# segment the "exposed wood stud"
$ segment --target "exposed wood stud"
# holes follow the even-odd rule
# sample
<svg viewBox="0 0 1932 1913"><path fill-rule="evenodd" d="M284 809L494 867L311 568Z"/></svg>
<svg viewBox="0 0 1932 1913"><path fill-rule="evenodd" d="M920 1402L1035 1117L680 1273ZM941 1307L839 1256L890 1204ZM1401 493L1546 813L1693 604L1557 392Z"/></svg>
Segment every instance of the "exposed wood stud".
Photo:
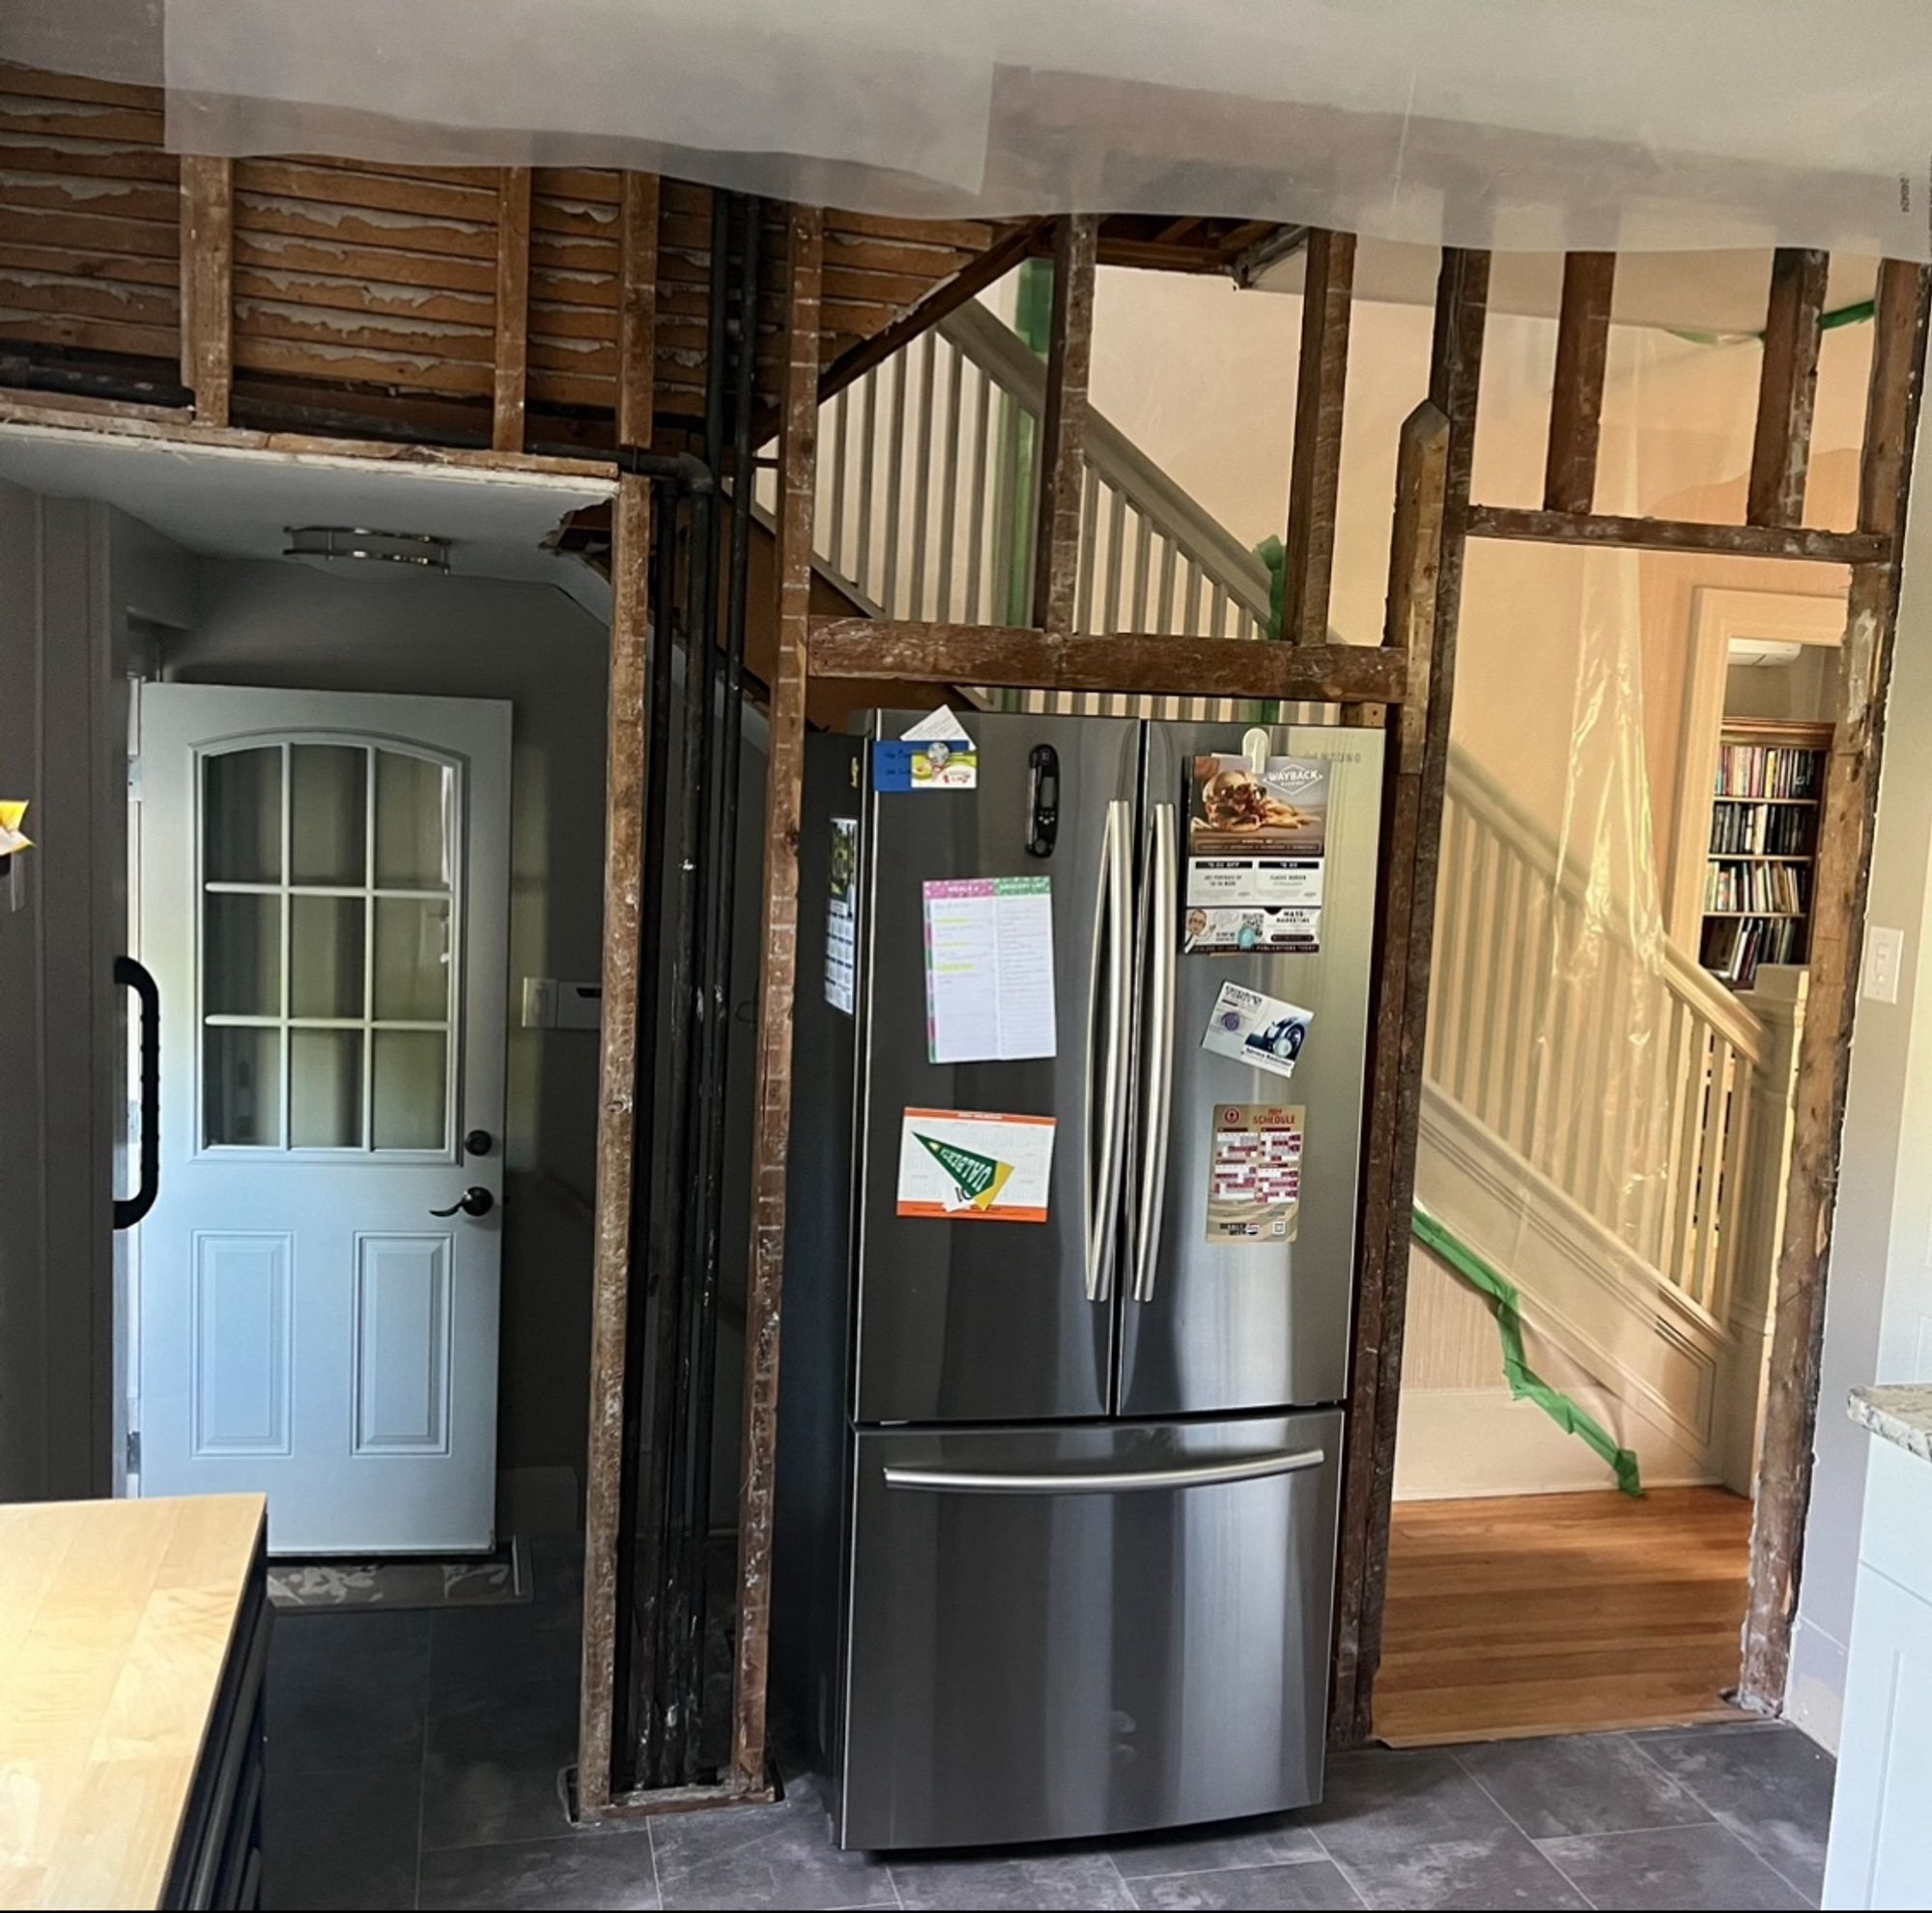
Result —
<svg viewBox="0 0 1932 1913"><path fill-rule="evenodd" d="M778 658L770 709L759 1032L752 1175L753 1233L746 1310L745 1421L741 1487L732 1778L741 1791L760 1788L766 1778L766 1700L780 1352L779 1328L784 1254L786 1163L790 1132L800 824L815 498L823 215L818 209L793 206L788 213L788 290L781 417L777 516Z"/></svg>
<svg viewBox="0 0 1932 1913"><path fill-rule="evenodd" d="M1401 732L1387 768L1371 1083L1350 1405L1350 1431L1344 1470L1330 1737L1338 1745L1357 1745L1370 1732L1375 1670L1379 1655L1423 1063L1457 634L1490 270L1488 253L1445 248L1437 293L1429 398L1448 422L1440 463L1439 548L1433 587L1418 553L1392 552L1392 566L1406 559L1407 582L1392 590L1391 635L1399 617L1410 643L1421 643L1417 623L1430 592L1426 707L1421 731ZM1410 477L1433 472L1425 421L1409 441ZM1439 508L1424 497L1408 519L1408 534L1420 538Z"/></svg>
<svg viewBox="0 0 1932 1913"><path fill-rule="evenodd" d="M529 329L530 214L530 175L528 167L500 168L497 197L494 346L493 448L498 451L522 451L524 444Z"/></svg>
<svg viewBox="0 0 1932 1913"><path fill-rule="evenodd" d="M1887 540L1866 530L1833 531L1810 528L1722 524L1560 512L1491 505L1472 505L1468 516L1469 536L1663 552L1690 551L1724 555L1855 564L1884 560L1888 551Z"/></svg>
<svg viewBox="0 0 1932 1913"><path fill-rule="evenodd" d="M1543 503L1548 511L1586 515L1593 511L1616 260L1614 252L1571 252L1565 259Z"/></svg>
<svg viewBox="0 0 1932 1913"><path fill-rule="evenodd" d="M1352 234L1317 229L1308 236L1294 433L1288 511L1281 638L1293 643L1326 643L1337 511L1356 242Z"/></svg>
<svg viewBox="0 0 1932 1913"><path fill-rule="evenodd" d="M224 427L229 423L234 367L233 312L234 217L233 164L227 159L185 155L181 161L182 381L195 395L195 419L208 426Z"/></svg>
<svg viewBox="0 0 1932 1913"><path fill-rule="evenodd" d="M1837 710L1819 821L1808 956L1807 998L1794 1094L1791 1164L1779 1256L1753 1526L1749 1605L1745 1625L1741 1698L1753 1710L1776 1713L1782 1705L1801 1571L1804 1523L1811 1488L1828 1265L1839 1165L1888 688L1899 599L1911 463L1921 402L1932 269L1889 259L1881 264L1861 477L1860 526L1889 543L1889 558L1854 569L1840 657Z"/></svg>
<svg viewBox="0 0 1932 1913"><path fill-rule="evenodd" d="M581 1810L593 1814L612 1799L618 1614L618 1554L624 1488L624 1434L633 1223L647 778L645 710L651 487L640 475L624 474L613 513L611 567L612 608L608 700L606 861L599 1117L585 1511L583 1643L578 1787ZM618 417L628 444L649 447L654 403L658 180L654 174L624 175Z"/></svg>
<svg viewBox="0 0 1932 1913"><path fill-rule="evenodd" d="M1092 215L1070 214L1056 222L1054 237L1054 276L1046 385L1040 439L1040 470L1032 597L1032 620L1055 639L1065 639L1073 630L1080 542L1085 434L1089 401L1097 222Z"/></svg>
<svg viewBox="0 0 1932 1913"><path fill-rule="evenodd" d="M652 440L659 265L660 179L656 174L625 172L622 186L616 433L619 447L647 448Z"/></svg>
<svg viewBox="0 0 1932 1913"><path fill-rule="evenodd" d="M1747 495L1747 521L1752 526L1798 526L1803 520L1829 258L1823 250L1780 248L1774 254L1753 446Z"/></svg>
<svg viewBox="0 0 1932 1913"><path fill-rule="evenodd" d="M584 1613L577 1788L582 1810L593 1814L611 1799L617 1616L617 1555L623 1490L623 1441L638 1056L646 768L645 700L650 525L649 485L642 477L622 476L614 514L607 729L606 821L600 1078L595 1203L584 1555Z"/></svg>
<svg viewBox="0 0 1932 1913"><path fill-rule="evenodd" d="M1031 628L878 620L857 617L813 621L810 642L812 675L842 679L984 685L1049 690L1334 702L1400 702L1404 695L1405 661L1383 646L1331 645L1298 647L1248 643L1227 639L1126 633L1072 636L1060 641Z"/></svg>

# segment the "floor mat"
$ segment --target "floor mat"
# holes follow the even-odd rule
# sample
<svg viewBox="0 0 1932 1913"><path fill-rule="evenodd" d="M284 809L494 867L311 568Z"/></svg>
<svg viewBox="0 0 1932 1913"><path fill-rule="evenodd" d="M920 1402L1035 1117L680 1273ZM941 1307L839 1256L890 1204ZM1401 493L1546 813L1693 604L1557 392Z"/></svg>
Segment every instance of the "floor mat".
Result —
<svg viewBox="0 0 1932 1913"><path fill-rule="evenodd" d="M268 1575L270 1602L280 1612L370 1607L412 1609L518 1605L531 1600L532 1583L527 1547L518 1537L487 1556L452 1558L402 1557L370 1561L276 1559L269 1562Z"/></svg>

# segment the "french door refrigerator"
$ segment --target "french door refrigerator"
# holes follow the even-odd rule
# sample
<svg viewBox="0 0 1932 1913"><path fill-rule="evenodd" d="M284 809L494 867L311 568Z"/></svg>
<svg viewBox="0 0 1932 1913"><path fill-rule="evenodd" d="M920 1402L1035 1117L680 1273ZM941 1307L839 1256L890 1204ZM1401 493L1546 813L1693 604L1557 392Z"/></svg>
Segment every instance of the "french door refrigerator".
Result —
<svg viewBox="0 0 1932 1913"><path fill-rule="evenodd" d="M774 1688L781 1714L827 1776L841 1844L885 1849L1102 1835L1276 1811L1320 1797L1381 788L1381 736L1365 730L1010 714L965 716L975 770L963 780L959 739L907 772L916 712L875 712L865 736L810 738L806 761L774 1596Z"/></svg>

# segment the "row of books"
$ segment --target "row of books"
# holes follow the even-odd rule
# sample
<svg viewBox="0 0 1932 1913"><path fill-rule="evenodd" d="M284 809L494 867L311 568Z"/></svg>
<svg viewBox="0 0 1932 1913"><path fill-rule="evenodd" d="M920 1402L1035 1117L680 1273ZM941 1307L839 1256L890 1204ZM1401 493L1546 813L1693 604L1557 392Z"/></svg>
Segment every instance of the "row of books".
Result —
<svg viewBox="0 0 1932 1913"><path fill-rule="evenodd" d="M1763 912L1771 914L1797 914L1805 908L1799 865L1778 863L1712 863L1708 865L1705 908L1707 912Z"/></svg>
<svg viewBox="0 0 1932 1913"><path fill-rule="evenodd" d="M1704 928L1700 956L1704 967L1733 988L1747 989L1754 985L1756 969L1763 963L1782 964L1799 960L1802 924L1792 919L1733 918L1708 921Z"/></svg>
<svg viewBox="0 0 1932 1913"><path fill-rule="evenodd" d="M1823 754L1816 749L1737 744L1720 747L1717 789L1719 796L1794 798L1814 796Z"/></svg>
<svg viewBox="0 0 1932 1913"><path fill-rule="evenodd" d="M1713 807L1710 850L1715 855L1810 855L1815 814L1811 808L1770 804L1733 803Z"/></svg>

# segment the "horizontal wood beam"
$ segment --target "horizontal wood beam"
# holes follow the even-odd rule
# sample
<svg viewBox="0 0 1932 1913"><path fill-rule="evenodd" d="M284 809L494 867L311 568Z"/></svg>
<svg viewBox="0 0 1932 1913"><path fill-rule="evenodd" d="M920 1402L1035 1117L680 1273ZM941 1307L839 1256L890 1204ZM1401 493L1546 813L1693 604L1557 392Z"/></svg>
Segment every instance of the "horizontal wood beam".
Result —
<svg viewBox="0 0 1932 1913"><path fill-rule="evenodd" d="M1793 526L1732 525L1564 512L1491 505L1471 505L1467 531L1473 537L1667 552L1677 551L1853 564L1884 561L1889 554L1889 539L1864 530L1846 532Z"/></svg>
<svg viewBox="0 0 1932 1913"><path fill-rule="evenodd" d="M230 451L244 451L522 477L593 481L613 488L619 473L613 461L446 446L421 442L368 440L211 425L176 409L71 398L8 387L0 390L0 426L19 426Z"/></svg>
<svg viewBox="0 0 1932 1913"><path fill-rule="evenodd" d="M1053 641L1039 629L880 620L857 617L814 620L807 648L812 676L852 680L896 679L945 686L968 684L1019 688L1352 703L1400 703L1404 699L1407 663L1401 653L1377 645L1303 645L1149 634L1078 635Z"/></svg>

